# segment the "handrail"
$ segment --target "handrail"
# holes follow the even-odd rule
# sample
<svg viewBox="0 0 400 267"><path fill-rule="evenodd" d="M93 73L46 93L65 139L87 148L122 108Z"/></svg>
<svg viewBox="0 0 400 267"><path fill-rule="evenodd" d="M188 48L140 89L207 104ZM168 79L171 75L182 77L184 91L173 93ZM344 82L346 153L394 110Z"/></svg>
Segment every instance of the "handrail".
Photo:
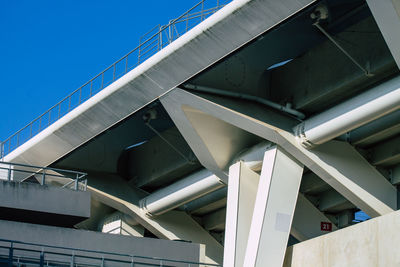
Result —
<svg viewBox="0 0 400 267"><path fill-rule="evenodd" d="M87 174L83 172L69 170L56 168L46 167L42 167L17 163L5 162L0 162L0 171L5 169L7 173L5 178L0 176L0 180L15 181L15 177L22 174L22 178L19 182L24 182L28 178L32 176L39 175L41 179L40 184L45 185L47 180L49 180L45 178L53 177L54 178L67 179L68 181L61 187L65 188L74 183L74 190L79 190L79 183L83 183L83 191L86 191L87 187L87 180L86 178ZM56 172L54 173L49 173L49 171Z"/></svg>
<svg viewBox="0 0 400 267"><path fill-rule="evenodd" d="M0 248L9 249L9 254L4 255L10 259L11 261L14 256L13 252L17 250L21 251L34 252L38 252L44 259L44 254L53 255L66 256L74 258L81 258L98 260L115 262L131 264L134 263L147 264L149 263L137 262L138 261L133 259L147 260L168 263L173 263L188 264L188 266L198 265L205 266L221 266L217 264L190 261L169 259L156 257L142 256L136 255L102 251L94 250L82 249L49 245L5 239L0 239L0 243L9 243L9 246L4 245L0 245ZM60 250L69 251L70 253L55 251L49 251L49 249L53 249ZM131 260L110 258L113 256L122 258L122 256ZM23 247L16 247L17 244L25 246ZM76 254L80 252L85 253L85 255ZM28 259L34 260L32 256ZM32 248L33 247L38 247L38 249Z"/></svg>
<svg viewBox="0 0 400 267"><path fill-rule="evenodd" d="M143 42L141 37L139 45L109 66L80 87L68 95L31 122L0 143L0 160L2 160L5 156L43 130L87 100L99 92L111 83L118 79L139 65L153 55L171 43L176 39L225 5L225 4L233 0L225 0L223 4L221 0L202 0L177 18L173 19L167 24L162 26L158 25L144 35L145 37L158 27L158 31L153 34L149 37L145 38ZM181 22L186 22L186 27L179 30L177 26ZM129 60L129 57L135 53L137 60ZM188 25L191 20L196 20L193 25ZM163 34L166 34L167 40L163 40ZM143 51L143 48L148 48L150 45L150 49ZM210 6L205 4L215 3ZM175 30L177 35L173 34ZM108 75L112 77L110 80Z"/></svg>

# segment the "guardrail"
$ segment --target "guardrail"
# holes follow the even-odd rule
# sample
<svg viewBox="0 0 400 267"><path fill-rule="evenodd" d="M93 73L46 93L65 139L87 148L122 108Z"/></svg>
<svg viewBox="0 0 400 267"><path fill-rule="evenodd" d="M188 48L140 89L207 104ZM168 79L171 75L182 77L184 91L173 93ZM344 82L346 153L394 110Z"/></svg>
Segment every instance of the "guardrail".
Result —
<svg viewBox="0 0 400 267"><path fill-rule="evenodd" d="M73 267L78 266L128 266L132 267L137 266L184 266L188 267L201 266L207 267L216 266L221 266L216 264L210 264L199 262L184 261L134 255L122 254L99 251L88 250L54 246L0 239L0 263L7 264L10 266L69 266Z"/></svg>
<svg viewBox="0 0 400 267"><path fill-rule="evenodd" d="M0 146L0 159L33 137L78 106L87 100L110 84L124 75L153 55L168 45L192 28L217 11L232 0L202 0L179 17L170 21L167 25L158 25L141 37L138 46L77 89L41 115L37 118L2 142Z"/></svg>
<svg viewBox="0 0 400 267"><path fill-rule="evenodd" d="M51 184L52 186L56 184L63 188L69 188L75 190L87 191L87 182L86 173L62 169L46 167L41 167L29 165L5 162L0 162L0 180L4 180L18 182L36 182L42 185Z"/></svg>

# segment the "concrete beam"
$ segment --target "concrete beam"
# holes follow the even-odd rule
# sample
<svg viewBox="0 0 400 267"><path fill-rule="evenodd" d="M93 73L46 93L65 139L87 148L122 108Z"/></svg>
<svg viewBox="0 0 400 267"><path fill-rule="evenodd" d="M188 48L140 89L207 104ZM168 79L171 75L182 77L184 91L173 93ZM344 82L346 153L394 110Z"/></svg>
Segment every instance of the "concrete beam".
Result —
<svg viewBox="0 0 400 267"><path fill-rule="evenodd" d="M95 198L109 206L133 217L136 221L158 237L162 239L175 240L187 240L201 244L205 244L205 262L222 264L223 249L221 245L202 227L191 217L184 212L178 211L172 211L154 218L150 218L146 216L139 206L139 200L144 197L143 192L132 188L125 180L117 176L99 175L88 177L88 188L92 193Z"/></svg>
<svg viewBox="0 0 400 267"><path fill-rule="evenodd" d="M196 127L192 125L190 119L195 120L193 114L205 114L203 118L210 117L213 121L220 120L225 123L247 131L279 145L286 151L302 163L351 202L372 217L388 213L397 208L397 190L348 143L332 140L312 150L308 150L299 145L291 130L298 122L281 114L267 109L256 104L238 100L229 99L208 95L196 96L178 88L161 98L162 103L188 143L194 142L192 149L205 167L216 168L217 164L211 164L214 157L209 150L205 151L197 148L207 147L198 136Z"/></svg>
<svg viewBox="0 0 400 267"><path fill-rule="evenodd" d="M390 50L392 55L396 62L398 67L400 68L400 2L397 0L367 0L367 2L383 36Z"/></svg>

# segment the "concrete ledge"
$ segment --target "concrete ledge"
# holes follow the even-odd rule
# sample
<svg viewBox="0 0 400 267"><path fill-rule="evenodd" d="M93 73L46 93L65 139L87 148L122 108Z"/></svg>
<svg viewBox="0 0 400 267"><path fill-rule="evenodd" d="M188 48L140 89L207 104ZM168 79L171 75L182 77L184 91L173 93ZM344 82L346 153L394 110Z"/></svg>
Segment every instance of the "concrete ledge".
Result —
<svg viewBox="0 0 400 267"><path fill-rule="evenodd" d="M74 248L123 254L151 257L155 257L167 259L198 262L204 260L204 249L203 245L191 243L164 240L151 238L133 237L89 231L31 224L7 221L0 220L0 239L6 239L24 242L55 246Z"/></svg>
<svg viewBox="0 0 400 267"><path fill-rule="evenodd" d="M77 191L61 188L35 184L0 181L0 219L28 222L51 225L66 226L71 226L85 219L90 217L90 205L91 197L90 192Z"/></svg>

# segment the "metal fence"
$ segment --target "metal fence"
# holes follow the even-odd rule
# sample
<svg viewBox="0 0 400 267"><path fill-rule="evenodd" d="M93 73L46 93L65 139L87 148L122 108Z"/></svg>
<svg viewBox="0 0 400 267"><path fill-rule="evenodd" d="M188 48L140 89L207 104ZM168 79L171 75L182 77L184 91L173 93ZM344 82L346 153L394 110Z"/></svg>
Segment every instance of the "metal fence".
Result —
<svg viewBox="0 0 400 267"><path fill-rule="evenodd" d="M0 240L0 265L17 266L17 267L24 266L64 266L69 267L88 266L97 266L101 267L108 266L134 267L153 266L162 266L193 267L197 266L208 267L220 265L197 262L186 261L148 257L135 255L131 255L89 250L71 248L45 245L1 239Z"/></svg>
<svg viewBox="0 0 400 267"><path fill-rule="evenodd" d="M41 167L29 165L12 163L6 162L0 162L0 180L4 180L18 182L24 182L37 183L43 185L53 185L58 186L64 188L69 188L75 190L86 191L87 187L87 173L73 171L69 170L46 167Z"/></svg>
<svg viewBox="0 0 400 267"><path fill-rule="evenodd" d="M172 20L166 25L158 25L156 26L140 38L138 46L77 89L41 115L37 118L2 142L0 146L0 159L21 145L46 128L97 93L116 80L171 43L192 28L217 11L232 0L202 0L186 12L177 18Z"/></svg>

